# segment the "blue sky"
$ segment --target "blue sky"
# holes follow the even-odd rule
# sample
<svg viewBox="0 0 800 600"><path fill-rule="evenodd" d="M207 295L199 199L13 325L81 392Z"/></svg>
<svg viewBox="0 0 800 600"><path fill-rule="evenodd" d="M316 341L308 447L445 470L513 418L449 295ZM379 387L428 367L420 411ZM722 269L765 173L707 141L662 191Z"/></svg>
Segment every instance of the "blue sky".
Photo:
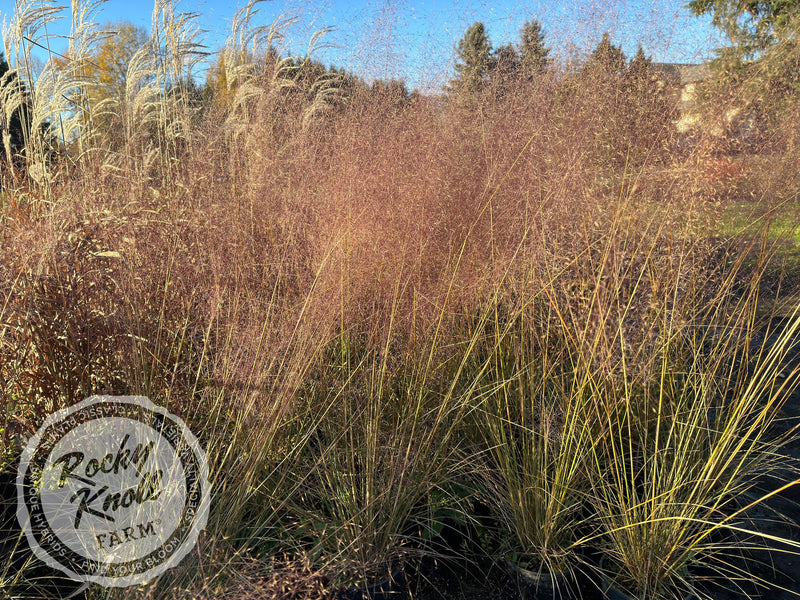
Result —
<svg viewBox="0 0 800 600"><path fill-rule="evenodd" d="M681 2L663 0L591 1L551 2L444 0L407 1L357 1L335 0L312 2L305 0L261 2L255 25L270 24L282 15L294 17L297 22L285 31L284 53L304 54L312 34L326 26L333 29L321 39L316 55L325 62L342 66L368 78L403 77L412 88L437 89L452 75L454 48L468 26L476 21L484 22L494 47L517 40L522 25L527 19L536 18L544 25L547 44L564 60L580 56L595 45L604 31L610 31L614 42L621 45L628 56L633 55L639 42L657 62L700 62L711 57L713 49L724 43L707 21L690 15ZM212 52L220 47L229 31L233 14L244 2L218 0L180 1L177 10L198 12L205 43ZM109 0L102 5L97 17L100 22L128 20L149 30L153 5L139 0ZM13 3L9 0L0 0L0 18L12 16ZM68 34L68 19L63 19L63 28L56 28L56 33Z"/></svg>

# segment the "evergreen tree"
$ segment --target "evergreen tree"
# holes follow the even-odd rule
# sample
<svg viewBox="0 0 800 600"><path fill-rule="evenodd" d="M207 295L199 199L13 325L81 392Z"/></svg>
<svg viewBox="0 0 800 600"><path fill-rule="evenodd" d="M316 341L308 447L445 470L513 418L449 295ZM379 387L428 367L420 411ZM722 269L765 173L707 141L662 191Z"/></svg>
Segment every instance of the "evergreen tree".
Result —
<svg viewBox="0 0 800 600"><path fill-rule="evenodd" d="M738 104L748 110L753 109L763 117L772 117L800 94L800 0L691 0L687 6L694 14L700 16L711 15L713 24L724 32L732 45L717 50L717 58L710 64L715 79L704 90L706 96L715 99L718 106L720 97L735 98Z"/></svg>
<svg viewBox="0 0 800 600"><path fill-rule="evenodd" d="M519 75L521 63L519 55L515 47L509 43L496 49L490 60L490 79L500 94L504 93L506 89L513 86L516 82Z"/></svg>
<svg viewBox="0 0 800 600"><path fill-rule="evenodd" d="M652 75L651 66L652 60L645 55L642 45L640 45L634 58L627 67L627 77L630 82L644 82L650 79Z"/></svg>
<svg viewBox="0 0 800 600"><path fill-rule="evenodd" d="M264 55L259 57L246 50L235 52L223 49L218 52L216 60L210 65L206 75L206 81L202 93L203 103L207 105L213 102L219 107L232 107L238 89L245 83L264 87L276 74L277 67L283 60L278 51L273 45L269 45ZM303 65L303 59L296 59L284 73L298 71Z"/></svg>
<svg viewBox="0 0 800 600"><path fill-rule="evenodd" d="M649 127L652 114L647 102L648 62L642 50L629 66L621 48L612 44L609 33L605 33L576 76L576 95L575 102L588 108L584 124L587 137L593 140L592 159L599 168L614 173L628 165L638 164L645 158L655 142L651 139ZM665 130L660 123L655 127L658 132Z"/></svg>
<svg viewBox="0 0 800 600"><path fill-rule="evenodd" d="M456 76L450 83L447 91L461 99L473 99L485 84L487 74L490 67L491 44L483 23L477 22L469 27L463 38L459 41L456 50L459 61L455 64Z"/></svg>
<svg viewBox="0 0 800 600"><path fill-rule="evenodd" d="M368 87L368 93L373 99L384 101L391 104L401 105L409 101L410 95L405 82L401 79L391 79L389 80L376 80Z"/></svg>
<svg viewBox="0 0 800 600"><path fill-rule="evenodd" d="M2 145L0 152L0 189L6 184L8 178L15 179L22 172L32 175L27 169L35 162L39 163L39 173L43 174L42 167L54 158L58 145L50 123L46 122L41 123L39 131L32 131L32 106L27 87L19 77L16 71L11 69L2 52L0 52L0 138ZM35 146L40 151L34 152L29 151Z"/></svg>
<svg viewBox="0 0 800 600"><path fill-rule="evenodd" d="M626 59L624 54L620 47L615 46L611 43L610 34L604 33L601 40L590 56L586 68L598 75L614 78L621 77L626 71Z"/></svg>
<svg viewBox="0 0 800 600"><path fill-rule="evenodd" d="M535 19L525 23L521 32L520 50L519 51L522 75L525 80L529 81L544 72L550 63L548 57L550 50L544 46L544 32L540 23Z"/></svg>
<svg viewBox="0 0 800 600"><path fill-rule="evenodd" d="M800 0L692 0L686 5L696 16L711 15L713 25L721 29L737 47L741 49L745 58L756 58L758 54L788 38L796 38L800 13Z"/></svg>
<svg viewBox="0 0 800 600"><path fill-rule="evenodd" d="M644 51L640 45L634 58L628 65L625 74L624 94L621 102L624 119L621 134L628 148L627 159L631 165L638 165L648 157L654 161L659 155L658 149L663 149L673 129L672 124L676 116L674 104L667 99L663 85L653 71L651 59L645 55Z"/></svg>

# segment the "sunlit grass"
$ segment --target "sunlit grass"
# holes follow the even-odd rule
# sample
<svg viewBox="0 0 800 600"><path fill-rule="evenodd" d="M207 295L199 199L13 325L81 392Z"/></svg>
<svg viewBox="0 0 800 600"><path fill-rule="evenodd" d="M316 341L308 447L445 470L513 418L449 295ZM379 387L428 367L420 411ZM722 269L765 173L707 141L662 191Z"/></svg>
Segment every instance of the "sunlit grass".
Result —
<svg viewBox="0 0 800 600"><path fill-rule="evenodd" d="M65 161L53 163L51 177L3 191L0 197L0 431L9 469L25 440L49 412L95 393L144 394L182 417L199 438L209 456L213 498L209 523L195 551L180 565L147 586L109 592L93 587L90 597L170 598L275 595L288 584L324 597L342 586L370 584L431 554L446 562L435 536L446 517L479 534L463 558L582 576L600 571L617 586L642 599L666 598L692 589L695 566L709 564L722 576L745 576L734 554L783 542L748 531L748 509L735 499L767 473L781 478L756 504L792 484L796 471L780 450L790 438L771 435L782 405L797 386L796 351L800 232L790 156L768 174L753 173L697 144L685 150L659 109L631 118L616 100L629 92L591 71L555 69L537 81L488 88L467 102L346 90L341 74L317 73L310 82L297 63L270 50L287 22L258 28L249 9L238 12L224 56L228 75L224 97L197 108L181 93L198 55L192 17L180 17L165 3L156 14L163 57L144 47L129 67L130 88L118 103L120 127L104 131L93 120L102 106L70 111ZM62 99L87 100L76 63L93 45L93 5L80 5L71 52L76 64L59 74L60 100L41 87L34 96L40 120L63 112ZM43 27L49 17L32 3L22 4L34 26ZM5 561L0 578L11 586L16 575ZM28 157L41 156L43 139L35 138ZM21 56L28 50L24 39L13 38ZM472 514L479 503L488 506L489 516Z"/></svg>

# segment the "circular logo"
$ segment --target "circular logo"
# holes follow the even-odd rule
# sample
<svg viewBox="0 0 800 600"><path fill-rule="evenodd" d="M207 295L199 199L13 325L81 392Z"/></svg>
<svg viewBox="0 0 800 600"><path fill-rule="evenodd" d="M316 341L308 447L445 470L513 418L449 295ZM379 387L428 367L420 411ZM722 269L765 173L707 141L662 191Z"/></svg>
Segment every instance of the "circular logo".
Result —
<svg viewBox="0 0 800 600"><path fill-rule="evenodd" d="M95 396L49 416L27 445L22 455L17 475L18 519L35 554L47 564L78 580L116 587L140 584L176 565L192 549L207 521L210 498L210 488L206 458L196 439L181 419L142 396Z"/></svg>

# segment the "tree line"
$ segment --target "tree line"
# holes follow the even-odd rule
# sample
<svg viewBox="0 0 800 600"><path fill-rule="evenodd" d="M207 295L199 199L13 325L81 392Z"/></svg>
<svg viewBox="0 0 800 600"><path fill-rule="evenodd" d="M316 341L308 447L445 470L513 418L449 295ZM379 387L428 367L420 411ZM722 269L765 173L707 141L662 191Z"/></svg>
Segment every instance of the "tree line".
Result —
<svg viewBox="0 0 800 600"><path fill-rule="evenodd" d="M483 22L471 24L455 47L457 60L452 78L443 88L443 96L458 106L470 106L489 90L498 95L558 77L562 91L582 78L590 78L597 86L597 92L615 95L629 114L665 112L662 84L641 47L630 62L607 32L583 63L573 72L557 72L541 23L534 18L524 23L517 43L493 47ZM711 65L715 78L702 88L707 97L735 99L766 117L791 104L800 89L800 47L797 40L800 21L800 0L747 1L743 0L693 0L686 5L696 16L711 15L713 24L725 32L730 44L719 50ZM321 100L326 110L336 110L354 97L379 98L401 107L422 97L418 92L409 90L404 80L382 80L370 82L341 68L326 65L310 56L281 57L272 45L265 56L236 57L237 63L248 63L255 78L275 77L278 69L290 96L296 103L317 106ZM87 84L72 101L76 110L85 110L87 117L99 122L99 130L112 131L123 126L117 109L131 91L127 68L149 37L147 31L126 21L106 26L115 33L105 39L81 65L82 78ZM0 53L0 121L3 161L7 165L24 155L29 131L31 104L25 85ZM165 95L180 96L184 105L199 113L210 108L224 110L233 104L242 81L231 74L230 56L220 51L208 69L203 85L191 80L171 84ZM57 57L54 62L66 65L70 57Z"/></svg>
<svg viewBox="0 0 800 600"><path fill-rule="evenodd" d="M508 87L536 81L551 69L550 49L546 47L544 30L538 21L530 20L521 29L519 44L507 44L493 49L483 23L472 24L456 47L458 62L455 67L455 76L443 89L445 96L457 102L468 102L493 82ZM84 119L93 121L93 130L110 131L124 128L120 107L132 94L128 77L129 66L141 48L148 43L149 35L145 29L124 21L105 25L104 29L114 33L98 44L89 58L80 64L80 76L85 85L75 90L71 103L75 110L84 112ZM326 82L330 92L327 97L332 108L340 106L352 97L379 98L399 106L411 103L422 96L418 91L411 91L402 79L378 80L370 82L339 67L324 64L311 56L281 57L274 47L270 47L265 56L233 56L236 65L247 64L256 78L274 78L277 67L291 83L289 94L295 101L310 103L318 96L320 82ZM211 108L223 110L231 106L243 79L235 73L230 55L220 51L208 68L203 85L191 80L183 81L164 91L165 95L181 95L187 106L198 111ZM0 85L5 94L2 126L6 161L24 153L30 102L23 83L4 59L0 57ZM620 53L606 35L587 63L613 63L615 52ZM54 60L57 67L68 68L70 56L57 56ZM9 92L13 89L19 92L17 106L10 106ZM636 59L647 69L643 56ZM143 86L144 79L134 85Z"/></svg>

